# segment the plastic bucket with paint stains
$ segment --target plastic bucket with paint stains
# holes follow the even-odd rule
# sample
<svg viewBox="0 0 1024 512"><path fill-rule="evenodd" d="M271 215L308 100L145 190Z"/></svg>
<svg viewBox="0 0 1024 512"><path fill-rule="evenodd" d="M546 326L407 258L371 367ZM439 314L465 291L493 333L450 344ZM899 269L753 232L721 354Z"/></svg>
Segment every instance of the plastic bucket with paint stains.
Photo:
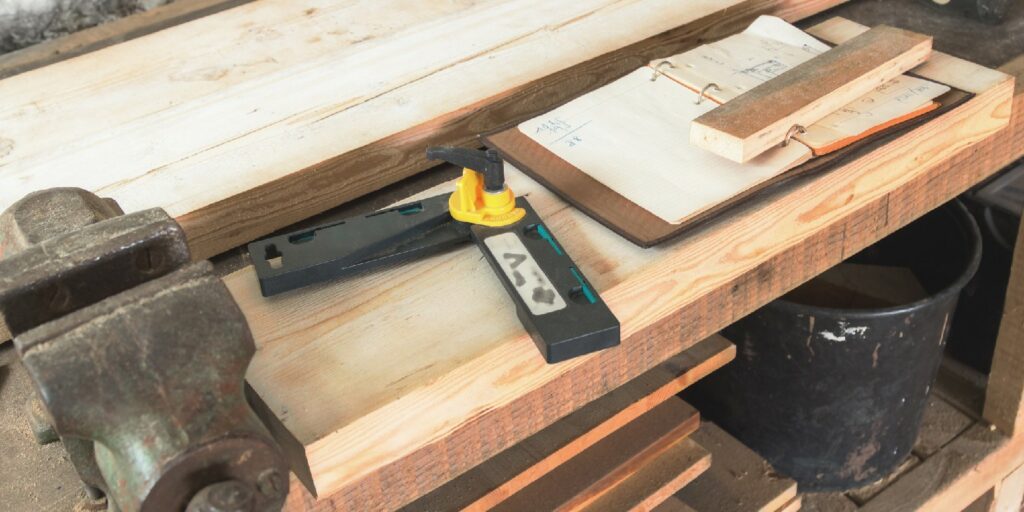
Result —
<svg viewBox="0 0 1024 512"><path fill-rule="evenodd" d="M737 345L737 359L696 386L688 398L696 402L704 416L714 421L766 458L778 472L795 479L804 491L844 490L868 484L886 475L909 456L919 430L926 401L937 372L960 291L972 278L980 262L981 242L978 226L961 203L952 201L854 256L850 260L725 329L724 334Z"/></svg>

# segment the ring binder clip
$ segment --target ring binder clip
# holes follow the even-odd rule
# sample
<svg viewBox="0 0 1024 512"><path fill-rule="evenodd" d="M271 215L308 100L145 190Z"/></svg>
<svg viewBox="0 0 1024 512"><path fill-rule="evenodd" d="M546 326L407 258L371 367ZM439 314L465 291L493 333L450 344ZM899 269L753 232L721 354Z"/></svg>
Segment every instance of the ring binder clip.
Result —
<svg viewBox="0 0 1024 512"><path fill-rule="evenodd" d="M702 88L696 101L695 100L695 104L700 105L706 96L706 93L709 88L713 88L716 91L721 91L721 89L716 83L712 82Z"/></svg>
<svg viewBox="0 0 1024 512"><path fill-rule="evenodd" d="M788 146L792 138L797 134L801 134L806 133L806 129L802 126L798 124L794 124L789 130L784 140L781 144L782 147Z"/></svg>
<svg viewBox="0 0 1024 512"><path fill-rule="evenodd" d="M667 65L671 68L675 68L674 64L667 60L663 60L656 65L651 76L650 81L655 81L660 74L662 74L661 70L662 66Z"/></svg>

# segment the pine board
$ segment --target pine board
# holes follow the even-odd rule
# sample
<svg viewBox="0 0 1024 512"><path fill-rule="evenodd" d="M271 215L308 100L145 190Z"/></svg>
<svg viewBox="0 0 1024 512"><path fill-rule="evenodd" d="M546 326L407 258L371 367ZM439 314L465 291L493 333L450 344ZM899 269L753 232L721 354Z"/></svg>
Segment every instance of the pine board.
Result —
<svg viewBox="0 0 1024 512"><path fill-rule="evenodd" d="M321 498L318 503L295 483L290 503L293 509L345 509L372 502L397 507L451 479L645 371L944 202L998 169L995 163L1009 156L1004 149L977 154L971 145L992 135L1008 123L1012 78L980 69L962 75L963 62L955 61L948 78L979 93L962 106L855 161L750 204L679 241L648 251L623 241L512 169L508 174L511 188L531 201L622 322L623 342L619 347L557 365L545 365L513 315L494 315L493 311L509 311L507 297L473 247L395 269L268 300L261 299L250 267L225 278L250 321L259 349L249 375L251 383L298 438ZM490 318L490 322L459 325L458 336L436 318ZM449 298L470 296L475 300L457 303ZM449 184L424 194L450 190Z"/></svg>
<svg viewBox="0 0 1024 512"><path fill-rule="evenodd" d="M650 409L673 397L691 384L730 361L735 355L735 346L718 334L704 340L669 360L497 455L406 507L408 511L425 510L439 511L448 510L488 510L603 439Z"/></svg>
<svg viewBox="0 0 1024 512"><path fill-rule="evenodd" d="M259 0L0 81L0 211L30 191L57 186L78 186L117 200L126 212L161 206L183 225L195 258L206 258L428 168L423 148L432 144L473 145L478 133L512 125L612 80L658 56L689 49L703 39L733 31L760 14L773 13L794 21L837 4L842 0L696 0L683 7L673 0L583 0L566 4L541 0L380 0Z"/></svg>
<svg viewBox="0 0 1024 512"><path fill-rule="evenodd" d="M808 127L874 89L924 62L931 53L932 37L887 26L878 26L858 35L729 101L694 120L690 132L690 143L737 162L746 162L784 141L793 125Z"/></svg>
<svg viewBox="0 0 1024 512"><path fill-rule="evenodd" d="M630 478L595 501L583 510L590 512L645 512L653 510L680 489L689 484L710 466L712 456L697 443L689 439L684 439L662 455L641 468Z"/></svg>

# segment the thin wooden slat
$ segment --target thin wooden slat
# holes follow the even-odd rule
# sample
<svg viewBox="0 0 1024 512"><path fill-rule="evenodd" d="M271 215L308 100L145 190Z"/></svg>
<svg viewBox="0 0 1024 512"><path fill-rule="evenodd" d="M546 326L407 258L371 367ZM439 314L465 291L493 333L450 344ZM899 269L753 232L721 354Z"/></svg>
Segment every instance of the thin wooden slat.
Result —
<svg viewBox="0 0 1024 512"><path fill-rule="evenodd" d="M560 465L544 476L495 506L493 511L549 510L570 511L585 508L634 476L648 464L658 460L664 453L672 453L675 446L698 428L699 420L696 410L678 398L671 398Z"/></svg>
<svg viewBox="0 0 1024 512"><path fill-rule="evenodd" d="M764 459L716 425L706 421L691 438L712 455L711 468L675 495L681 501L699 512L776 512L797 497L797 485L795 481L777 474Z"/></svg>
<svg viewBox="0 0 1024 512"><path fill-rule="evenodd" d="M626 481L598 499L584 509L590 512L648 511L654 509L673 494L694 480L710 466L711 458L707 451L691 440L685 439L674 446L668 451L639 470Z"/></svg>
<svg viewBox="0 0 1024 512"><path fill-rule="evenodd" d="M408 511L423 510L488 510L556 468L647 411L674 396L694 382L732 360L735 355L735 346L723 337L714 335L548 427L499 454L406 507Z"/></svg>
<svg viewBox="0 0 1024 512"><path fill-rule="evenodd" d="M932 37L887 26L878 26L845 42L742 94L694 120L690 132L690 143L737 162L746 162L786 140L787 135L794 126L810 126L828 115L925 61L931 53Z"/></svg>
<svg viewBox="0 0 1024 512"><path fill-rule="evenodd" d="M1009 119L1012 78L980 69L968 76L979 93L962 106L855 161L755 202L675 243L645 251L623 241L511 169L508 174L511 188L526 195L622 322L624 339L619 347L557 365L545 365L513 315L495 315L495 311L509 311L506 295L472 247L394 269L267 300L260 297L251 268L224 278L250 320L259 348L249 375L254 387L300 440L322 498L317 502L293 487L294 507L355 508L364 503L393 503L426 493L650 368L944 202L990 174L1020 146L1005 147L998 139ZM455 314L463 318L489 318L459 325L457 337L451 327L435 320ZM977 153L971 145L996 134L986 153ZM451 189L449 184L424 193L434 194ZM393 357L416 352L416 358Z"/></svg>

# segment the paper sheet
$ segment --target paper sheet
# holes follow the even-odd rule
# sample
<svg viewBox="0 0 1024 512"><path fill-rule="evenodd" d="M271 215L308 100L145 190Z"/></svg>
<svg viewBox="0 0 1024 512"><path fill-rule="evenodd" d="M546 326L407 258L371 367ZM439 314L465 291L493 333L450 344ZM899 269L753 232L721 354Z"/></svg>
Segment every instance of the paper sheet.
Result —
<svg viewBox="0 0 1024 512"><path fill-rule="evenodd" d="M665 60L672 64L658 67L660 72L696 91L702 90L705 85L712 83L719 85L719 90L707 89L706 95L719 103L723 103L800 64L829 49L827 45L777 17L761 16L743 32L668 58L652 61L650 65L656 67Z"/></svg>
<svg viewBox="0 0 1024 512"><path fill-rule="evenodd" d="M693 119L718 105L710 101L696 105L697 94L671 80L650 81L650 68L641 68L623 78L548 113L519 124L520 131L555 154L633 202L669 223L677 224L808 159L811 155L810 149L799 143L773 149L746 164L735 163L689 144L689 127Z"/></svg>

